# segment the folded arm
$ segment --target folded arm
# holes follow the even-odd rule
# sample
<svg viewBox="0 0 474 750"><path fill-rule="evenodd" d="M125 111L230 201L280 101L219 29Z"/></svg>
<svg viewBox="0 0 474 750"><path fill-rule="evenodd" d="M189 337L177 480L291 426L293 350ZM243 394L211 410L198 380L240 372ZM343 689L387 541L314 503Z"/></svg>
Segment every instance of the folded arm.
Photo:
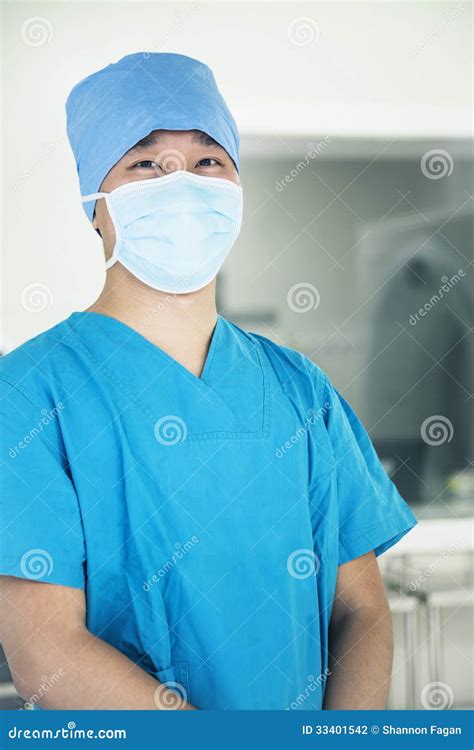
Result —
<svg viewBox="0 0 474 750"><path fill-rule="evenodd" d="M167 709L190 710L195 708L160 683L116 649L90 633L86 628L84 591L77 589L7 576L0 576L0 597L1 601L0 640L4 648L17 691L28 701L33 695L41 696L37 702L43 709ZM47 692L39 688L52 674L58 678L53 681L49 679Z"/></svg>

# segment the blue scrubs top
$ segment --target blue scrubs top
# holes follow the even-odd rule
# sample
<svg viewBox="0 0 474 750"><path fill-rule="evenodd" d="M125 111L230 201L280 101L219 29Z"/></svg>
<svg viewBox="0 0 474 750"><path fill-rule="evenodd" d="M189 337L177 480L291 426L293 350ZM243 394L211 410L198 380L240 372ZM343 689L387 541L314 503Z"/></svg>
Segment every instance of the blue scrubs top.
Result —
<svg viewBox="0 0 474 750"><path fill-rule="evenodd" d="M328 630L339 566L373 549L378 555L392 545L416 523L414 516L386 474L359 419L322 370L304 356L218 318L201 379L135 331L110 316L76 311L66 320L8 354L1 363L2 477L0 573L86 590L88 630L121 651L160 681L180 683L189 701L200 709L321 709L328 659Z"/></svg>

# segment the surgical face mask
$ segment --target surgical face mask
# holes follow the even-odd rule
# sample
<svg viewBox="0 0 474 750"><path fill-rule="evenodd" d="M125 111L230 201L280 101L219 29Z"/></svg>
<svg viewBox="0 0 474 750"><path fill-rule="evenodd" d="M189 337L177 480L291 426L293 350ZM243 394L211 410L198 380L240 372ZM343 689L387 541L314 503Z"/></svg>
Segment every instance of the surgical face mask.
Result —
<svg viewBox="0 0 474 750"><path fill-rule="evenodd" d="M241 229L243 200L241 186L225 179L197 175L184 171L176 171L163 177L126 183L108 193L100 192L82 197L83 203L104 197L116 234L116 240L112 255L106 264L106 269L118 261L142 282L153 288L172 293L185 293L199 290L214 279L231 249Z"/></svg>

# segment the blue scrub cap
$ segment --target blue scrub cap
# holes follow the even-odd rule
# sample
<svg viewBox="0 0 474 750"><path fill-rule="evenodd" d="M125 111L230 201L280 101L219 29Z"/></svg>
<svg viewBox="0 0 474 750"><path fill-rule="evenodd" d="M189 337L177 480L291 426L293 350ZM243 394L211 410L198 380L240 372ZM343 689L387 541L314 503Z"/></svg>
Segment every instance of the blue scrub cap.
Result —
<svg viewBox="0 0 474 750"><path fill-rule="evenodd" d="M72 90L66 102L67 134L75 157L82 195L98 192L104 177L123 155L140 140L156 129L175 130L199 130L209 135L226 150L239 171L239 137L236 124L218 88L211 69L202 62L180 54L140 52L128 55L83 79ZM83 205L89 220L93 218L95 201Z"/></svg>

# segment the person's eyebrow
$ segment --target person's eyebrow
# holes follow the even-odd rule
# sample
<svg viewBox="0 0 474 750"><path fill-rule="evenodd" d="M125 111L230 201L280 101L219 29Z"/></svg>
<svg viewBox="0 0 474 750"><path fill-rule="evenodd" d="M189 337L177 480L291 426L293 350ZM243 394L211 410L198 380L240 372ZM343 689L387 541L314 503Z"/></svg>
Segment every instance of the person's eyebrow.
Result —
<svg viewBox="0 0 474 750"><path fill-rule="evenodd" d="M216 146L222 149L222 146L214 139L206 133L202 131L197 130L193 132L193 140L202 144L203 145L211 146Z"/></svg>
<svg viewBox="0 0 474 750"><path fill-rule="evenodd" d="M159 142L160 138L159 134L155 133L151 133L140 140L126 152L129 153L145 150L156 146Z"/></svg>

